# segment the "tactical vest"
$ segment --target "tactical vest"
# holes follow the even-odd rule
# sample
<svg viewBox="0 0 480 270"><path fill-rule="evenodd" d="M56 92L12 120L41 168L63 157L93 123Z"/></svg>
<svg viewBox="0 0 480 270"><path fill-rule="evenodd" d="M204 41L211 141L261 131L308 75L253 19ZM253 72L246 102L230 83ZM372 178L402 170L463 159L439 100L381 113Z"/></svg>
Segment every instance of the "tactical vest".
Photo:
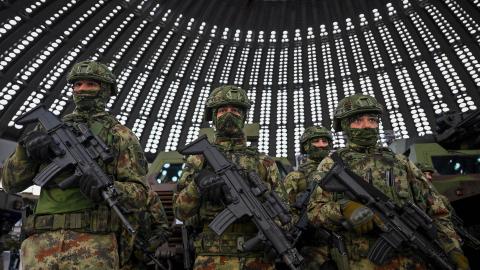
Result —
<svg viewBox="0 0 480 270"><path fill-rule="evenodd" d="M397 203L402 204L408 200L413 201L413 195L410 187L409 180L413 176L407 160L400 157L387 148L374 148L369 152L366 153L358 152L348 148L344 148L337 151L339 156L351 170L373 185ZM335 194L338 199L344 196L340 194Z"/></svg>
<svg viewBox="0 0 480 270"><path fill-rule="evenodd" d="M99 232L116 231L119 227L118 221L114 213L111 213L108 207L101 205L97 205L83 195L78 187L73 187L63 190L54 185L57 184L73 173L67 171L59 175L50 181L52 184L42 188L35 210L35 214L28 217L24 224L24 230L28 233L61 229L70 229L78 231L91 232ZM88 123L87 123L93 133L101 138L110 147L114 146L114 137L111 133L112 128L119 123L113 116L106 113ZM99 165L109 174L115 174L113 165L100 164ZM76 126L77 122L68 118L64 121ZM40 171L47 165L43 164L40 168Z"/></svg>
<svg viewBox="0 0 480 270"><path fill-rule="evenodd" d="M225 205L215 205L204 199L199 210L199 216L203 224L203 228L202 232L198 234L194 242L195 250L197 255L217 255L245 257L257 257L264 253L261 245L255 250L248 252L240 252L239 249L244 242L255 236L257 232L257 228L249 219L239 220L232 224L222 235L218 236L208 226L218 213L225 209ZM254 170L262 177L266 175L263 167L260 162L259 153L253 148L247 147L224 151L226 150L219 145L219 148L228 159L239 165L243 168L250 171Z"/></svg>
<svg viewBox="0 0 480 270"><path fill-rule="evenodd" d="M398 204L401 205L408 201L415 201L421 208L425 209L425 205L415 200L409 181L413 176L412 171L406 159L394 154L389 148L374 148L369 150L369 152L358 152L352 149L344 148L337 151L340 157L344 162L347 167L373 185ZM356 232L344 231L342 233L348 251L349 259L354 260L358 260L366 258L370 247L378 240L377 234L366 234L358 235ZM407 250L399 250L396 255L402 254L408 257L412 254ZM337 201L344 198L344 194L334 193L334 200Z"/></svg>

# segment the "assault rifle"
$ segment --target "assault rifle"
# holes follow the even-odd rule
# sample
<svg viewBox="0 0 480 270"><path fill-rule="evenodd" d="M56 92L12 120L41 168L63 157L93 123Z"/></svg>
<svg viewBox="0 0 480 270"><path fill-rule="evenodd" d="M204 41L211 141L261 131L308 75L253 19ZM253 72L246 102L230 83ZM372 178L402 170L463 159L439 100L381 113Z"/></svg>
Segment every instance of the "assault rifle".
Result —
<svg viewBox="0 0 480 270"><path fill-rule="evenodd" d="M108 205L118 217L124 226L131 235L135 235L136 231L124 215L118 204L118 193L112 180L99 165L96 161L101 161L106 164L112 161L114 157L111 151L101 138L93 134L85 124L79 123L77 128L61 121L51 112L46 109L43 105L39 105L15 120L17 124L24 125L38 121L48 135L49 134L53 139L55 145L50 146L55 155L47 166L33 178L33 183L41 187L45 186L51 180L62 171L69 170L74 170L74 173L61 182L56 184L59 188L64 189L74 186L78 186L78 181L83 175L90 174L100 184L101 190L101 195ZM148 257L158 266L162 269L166 269L154 256L146 251L146 243L137 237L136 238L135 246L145 252Z"/></svg>
<svg viewBox="0 0 480 270"><path fill-rule="evenodd" d="M214 146L209 143L206 136L203 136L190 144L182 148L179 152L184 155L202 154L217 176L219 181L223 182L229 190L230 194L232 198L226 208L216 216L209 226L217 235L221 235L232 223L244 217L249 217L259 230L256 236L244 242L240 247L241 251L247 251L251 250L260 243L264 243L271 246L281 257L284 263L291 269L297 269L303 262L303 258L299 253L280 226L273 219L278 218L283 225L289 223L291 219L288 210L276 193L268 189L256 173L249 172L247 177L242 176L240 172L242 168L226 159L220 151Z"/></svg>
<svg viewBox="0 0 480 270"><path fill-rule="evenodd" d="M346 167L340 157L335 153L332 157L335 162L334 166L320 182L320 186L325 190L332 192L343 192L347 198L357 201L368 207L380 218L384 225L381 226L382 232L376 242L370 249L368 254L368 258L377 265L381 265L388 261L392 257L394 252L402 247L407 247L412 249L429 263L435 265L437 269L453 270L455 269L447 259L448 257L442 249L437 240L437 231L432 219L423 211L417 206L411 202L406 202L403 206L399 206L382 192Z"/></svg>
<svg viewBox="0 0 480 270"><path fill-rule="evenodd" d="M312 180L308 185L306 190L299 195L293 206L295 208L300 211L299 219L298 220L292 229L292 234L295 238L295 246L301 246L303 241L305 241L306 234L311 231L308 219L308 205L313 194L319 185L319 181ZM339 270L348 269L348 257L346 248L342 236L334 232L321 227L319 228L315 228L315 233L327 244L331 247L331 255Z"/></svg>

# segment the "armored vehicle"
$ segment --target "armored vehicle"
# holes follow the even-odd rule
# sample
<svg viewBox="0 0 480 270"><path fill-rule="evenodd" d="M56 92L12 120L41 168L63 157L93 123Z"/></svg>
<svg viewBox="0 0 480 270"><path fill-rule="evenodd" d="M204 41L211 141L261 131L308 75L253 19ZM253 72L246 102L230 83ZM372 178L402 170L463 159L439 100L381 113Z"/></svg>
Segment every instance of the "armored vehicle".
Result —
<svg viewBox="0 0 480 270"><path fill-rule="evenodd" d="M463 228L476 238L480 238L480 216L472 211L480 202L480 135L480 110L466 113L448 113L438 118L436 122L436 134L419 138L397 140L389 145L394 152L404 154L413 162L423 164L434 169L432 183L440 193L447 197L459 218L458 222L463 222ZM471 243L463 246L465 253L470 260L472 269L480 269L480 260L477 255L480 250L479 242L473 248Z"/></svg>

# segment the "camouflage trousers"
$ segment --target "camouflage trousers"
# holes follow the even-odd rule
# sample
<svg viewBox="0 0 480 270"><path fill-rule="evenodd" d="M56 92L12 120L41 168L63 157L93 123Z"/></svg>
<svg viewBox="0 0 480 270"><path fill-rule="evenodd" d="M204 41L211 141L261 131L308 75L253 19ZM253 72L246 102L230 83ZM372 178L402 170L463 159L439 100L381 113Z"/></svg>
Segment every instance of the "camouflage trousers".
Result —
<svg viewBox="0 0 480 270"><path fill-rule="evenodd" d="M29 270L33 269L37 270L84 269L119 269L119 260L116 237L113 233L107 234L98 234L82 233L69 230L60 230L56 231L46 232L32 235L22 242L21 249L21 269Z"/></svg>
<svg viewBox="0 0 480 270"><path fill-rule="evenodd" d="M201 255L196 257L193 269L196 270L274 270L274 263L266 260L262 258L254 257L244 257L222 256L209 256Z"/></svg>
<svg viewBox="0 0 480 270"><path fill-rule="evenodd" d="M363 258L359 260L350 260L349 262L350 270L424 270L428 269L425 265L417 260L410 258L399 256L394 258L384 265L376 265L366 258Z"/></svg>

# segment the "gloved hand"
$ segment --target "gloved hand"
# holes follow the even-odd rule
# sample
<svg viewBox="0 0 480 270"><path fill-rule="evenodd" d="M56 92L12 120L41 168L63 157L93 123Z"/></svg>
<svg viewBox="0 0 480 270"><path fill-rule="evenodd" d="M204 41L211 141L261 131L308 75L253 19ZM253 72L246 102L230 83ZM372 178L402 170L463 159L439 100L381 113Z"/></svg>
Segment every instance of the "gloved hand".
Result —
<svg viewBox="0 0 480 270"><path fill-rule="evenodd" d="M360 203L350 200L346 200L340 203L342 213L348 223L348 225L352 227L357 233L362 234L366 233L370 231L374 228L374 218L375 216L372 210Z"/></svg>
<svg viewBox="0 0 480 270"><path fill-rule="evenodd" d="M166 242L164 243L156 249L155 253L155 257L162 259L165 259L170 258L175 256L175 252L174 248L170 248L168 242Z"/></svg>
<svg viewBox="0 0 480 270"><path fill-rule="evenodd" d="M212 172L208 170L204 169L195 177L195 183L196 183L203 198L213 203L218 204L222 202L227 203L231 202L232 198L228 188L224 182Z"/></svg>
<svg viewBox="0 0 480 270"><path fill-rule="evenodd" d="M99 202L103 200L101 193L103 187L95 180L93 176L87 173L80 177L79 184L80 191L81 191L83 195L90 199L94 202Z"/></svg>
<svg viewBox="0 0 480 270"><path fill-rule="evenodd" d="M450 261L451 260L455 265L457 270L469 270L470 268L468 259L464 255L460 250L456 249L455 249L449 252Z"/></svg>
<svg viewBox="0 0 480 270"><path fill-rule="evenodd" d="M58 154L59 148L55 143L53 139L50 135L43 131L36 130L31 132L23 139L22 138L22 143L26 150L27 154L29 158L35 161L45 161L55 157L56 154Z"/></svg>

